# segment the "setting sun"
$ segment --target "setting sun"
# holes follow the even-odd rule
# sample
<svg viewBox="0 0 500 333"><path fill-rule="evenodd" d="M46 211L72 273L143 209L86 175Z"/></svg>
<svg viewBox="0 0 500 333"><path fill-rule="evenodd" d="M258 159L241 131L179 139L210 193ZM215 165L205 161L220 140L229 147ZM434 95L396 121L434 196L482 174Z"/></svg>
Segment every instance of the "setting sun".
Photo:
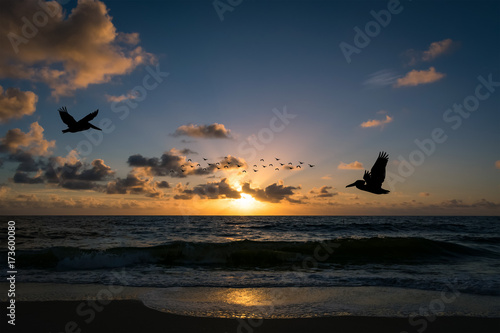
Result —
<svg viewBox="0 0 500 333"><path fill-rule="evenodd" d="M250 194L242 193L241 194L241 198L235 200L235 202L237 206L240 210L244 210L247 211L255 208L255 206L257 202Z"/></svg>

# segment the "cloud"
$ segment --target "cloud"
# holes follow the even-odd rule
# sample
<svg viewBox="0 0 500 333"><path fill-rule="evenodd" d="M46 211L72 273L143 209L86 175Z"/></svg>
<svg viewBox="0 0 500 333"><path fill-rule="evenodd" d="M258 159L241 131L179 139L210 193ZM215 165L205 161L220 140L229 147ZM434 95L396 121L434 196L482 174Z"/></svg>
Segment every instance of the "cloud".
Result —
<svg viewBox="0 0 500 333"><path fill-rule="evenodd" d="M215 123L210 125L196 125L192 124L179 126L172 135L172 136L176 137L181 136L186 136L198 138L221 139L232 139L231 132L230 130L225 128L224 124Z"/></svg>
<svg viewBox="0 0 500 333"><path fill-rule="evenodd" d="M453 51L458 47L460 43L448 38L441 41L433 42L430 44L428 49L424 51L417 51L413 49L408 50L403 54L409 59L408 64L410 65L414 65L419 62L424 61L430 61L440 56L451 53Z"/></svg>
<svg viewBox="0 0 500 333"><path fill-rule="evenodd" d="M159 188L170 188L170 184L166 181L157 181L156 183L155 181L155 186Z"/></svg>
<svg viewBox="0 0 500 333"><path fill-rule="evenodd" d="M38 100L38 96L34 93L30 91L26 91L24 92L17 88L8 88L5 92L3 88L4 87L0 86L0 123L4 123L12 119L17 119L21 118L26 115L30 115L34 113L36 109L36 104Z"/></svg>
<svg viewBox="0 0 500 333"><path fill-rule="evenodd" d="M88 0L79 0L76 7L66 16L61 6L56 1L12 0L1 0L0 5L0 35L5 36L0 41L0 77L45 82L52 90L52 95L56 97L72 95L75 90L84 89L89 85L109 82L114 76L128 74L140 64L151 63L154 57L137 45L139 38L137 34L125 34L117 31L104 3L100 1ZM46 23L37 27L32 21L35 14L41 21ZM28 30L22 26L29 26Z"/></svg>
<svg viewBox="0 0 500 333"><path fill-rule="evenodd" d="M116 96L105 94L106 100L109 102L114 102L118 103L123 101L126 100L135 99L139 96L130 92L125 95L121 94L123 95Z"/></svg>
<svg viewBox="0 0 500 333"><path fill-rule="evenodd" d="M426 84L438 81L446 76L444 73L436 72L435 67L431 67L427 70L413 70L407 73L403 78L399 78L393 86L395 87L412 86L416 86L422 84Z"/></svg>
<svg viewBox="0 0 500 333"><path fill-rule="evenodd" d="M46 141L43 134L44 128L37 123L39 122L35 122L30 125L30 130L27 134L17 128L9 130L3 138L0 138L0 153L4 153L7 152L13 154L20 150L29 154L39 156L44 156L52 154L50 150L55 147L55 141Z"/></svg>
<svg viewBox="0 0 500 333"><path fill-rule="evenodd" d="M44 183L44 181L43 177L39 176L31 177L26 173L21 171L17 171L14 176L13 178L13 182L15 183L28 184L39 184Z"/></svg>
<svg viewBox="0 0 500 333"><path fill-rule="evenodd" d="M499 160L495 162L495 167L498 169L500 169L500 160Z"/></svg>
<svg viewBox="0 0 500 333"><path fill-rule="evenodd" d="M177 148L172 148L170 151L171 154L178 155L186 155L190 154L194 155L198 155L198 153L194 151L190 150L192 149L185 148L181 150L175 149Z"/></svg>
<svg viewBox="0 0 500 333"><path fill-rule="evenodd" d="M274 183L268 186L264 189L256 188L252 188L249 182L244 183L242 186L242 192L252 195L256 200L273 203L278 203L285 199L293 203L302 203L298 200L293 199L289 197L295 195L294 190L300 189L300 187L284 186L283 181L279 181L278 183Z"/></svg>
<svg viewBox="0 0 500 333"><path fill-rule="evenodd" d="M393 121L393 117L391 117L388 115L387 114L384 120L369 120L365 122L363 122L360 126L364 128L375 127L383 126Z"/></svg>
<svg viewBox="0 0 500 333"><path fill-rule="evenodd" d="M354 170L363 169L363 165L361 162L355 161L348 164L344 163L345 162L340 162L339 166L338 164L338 169L347 170Z"/></svg>
<svg viewBox="0 0 500 333"><path fill-rule="evenodd" d="M64 159L51 159L50 162L45 169L45 179L50 183L56 183L63 188L74 190L94 190L99 191L104 186L97 183L98 182L104 181L114 178L115 173L110 167L106 165L102 159L93 160L89 165L78 160L71 164L67 162L63 165L57 165L57 161L61 162Z"/></svg>
<svg viewBox="0 0 500 333"><path fill-rule="evenodd" d="M145 194L149 197L163 197L164 194L156 188L159 184L159 188L166 188L165 186L169 187L168 183L164 182L154 182L152 178L145 177L146 175L142 172L135 169L127 175L126 178L117 178L111 181L107 184L105 192L108 194Z"/></svg>
<svg viewBox="0 0 500 333"><path fill-rule="evenodd" d="M336 192L330 192L328 191L334 188L330 186L323 186L318 190L315 188L313 188L310 192L314 197L319 198L329 198L338 195L338 193Z"/></svg>
<svg viewBox="0 0 500 333"><path fill-rule="evenodd" d="M159 159L155 157L151 158L145 157L140 154L133 155L129 157L127 162L131 167L142 168L150 175L155 176L168 176L182 178L192 175L209 175L219 170L228 170L242 168L246 168L246 163L244 159L229 155L225 158L215 163L211 163L210 165L197 166L198 163L187 160L185 156L180 156L181 151L174 148L169 151L164 153Z"/></svg>
<svg viewBox="0 0 500 333"><path fill-rule="evenodd" d="M326 180L331 180L332 178L333 177L329 174L327 175L326 175L322 177L321 178L321 179Z"/></svg>
<svg viewBox="0 0 500 333"><path fill-rule="evenodd" d="M430 193L426 192L420 192L419 195L421 197L429 197L430 195Z"/></svg>
<svg viewBox="0 0 500 333"><path fill-rule="evenodd" d="M209 182L205 184L200 184L191 189L186 186L184 186L180 183L174 188L174 192L177 193L174 197L174 199L181 200L187 200L191 199L196 195L203 199L226 199L228 198L237 199L241 198L241 193L229 185L226 178L222 178L219 182Z"/></svg>
<svg viewBox="0 0 500 333"><path fill-rule="evenodd" d="M397 80L402 75L397 74L391 70L385 69L373 73L369 75L365 81L363 81L363 85L369 88L377 88L395 84Z"/></svg>
<svg viewBox="0 0 500 333"><path fill-rule="evenodd" d="M468 209L473 208L500 208L500 203L495 203L487 200L483 198L483 199L477 201L470 204L466 203L462 200L458 199L453 199L444 201L437 205L437 207L442 208L464 208Z"/></svg>

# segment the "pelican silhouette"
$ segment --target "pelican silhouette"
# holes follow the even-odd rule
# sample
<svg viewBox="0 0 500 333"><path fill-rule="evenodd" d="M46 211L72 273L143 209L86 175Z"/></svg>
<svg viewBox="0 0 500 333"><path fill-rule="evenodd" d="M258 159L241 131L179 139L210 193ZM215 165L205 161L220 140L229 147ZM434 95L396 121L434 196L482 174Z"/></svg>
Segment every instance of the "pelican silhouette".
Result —
<svg viewBox="0 0 500 333"><path fill-rule="evenodd" d="M101 129L89 123L93 119L97 116L99 109L89 114L77 122L68 112L65 106L58 109L62 121L69 127L61 132L65 133L69 132L73 133L82 131L87 130L91 128L101 131Z"/></svg>
<svg viewBox="0 0 500 333"><path fill-rule="evenodd" d="M391 191L386 190L381 187L385 179L386 171L385 171L388 160L388 154L384 152L380 152L377 159L372 168L371 172L365 171L363 178L365 180L359 180L345 187L350 187L354 186L359 189L365 191L375 194L386 194Z"/></svg>

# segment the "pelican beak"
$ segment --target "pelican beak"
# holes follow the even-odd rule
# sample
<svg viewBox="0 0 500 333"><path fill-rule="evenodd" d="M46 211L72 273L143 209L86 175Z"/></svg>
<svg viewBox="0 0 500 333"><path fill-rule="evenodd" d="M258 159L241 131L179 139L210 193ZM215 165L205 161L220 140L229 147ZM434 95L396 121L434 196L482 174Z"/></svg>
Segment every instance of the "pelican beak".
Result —
<svg viewBox="0 0 500 333"><path fill-rule="evenodd" d="M353 183L351 184L346 186L347 189L347 187L351 187L355 186L355 183Z"/></svg>

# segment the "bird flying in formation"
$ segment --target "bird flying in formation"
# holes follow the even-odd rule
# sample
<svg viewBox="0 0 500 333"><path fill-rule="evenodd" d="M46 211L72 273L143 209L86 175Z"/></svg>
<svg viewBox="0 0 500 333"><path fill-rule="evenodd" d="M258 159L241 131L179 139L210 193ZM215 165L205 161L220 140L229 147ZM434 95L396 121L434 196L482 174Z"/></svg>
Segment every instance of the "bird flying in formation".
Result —
<svg viewBox="0 0 500 333"><path fill-rule="evenodd" d="M61 132L65 133L69 132L73 133L82 131L87 130L91 128L101 131L101 129L89 123L93 119L97 116L99 109L89 114L77 122L68 112L65 106L58 109L62 121L69 127Z"/></svg>
<svg viewBox="0 0 500 333"><path fill-rule="evenodd" d="M386 166L388 162L388 154L384 152L380 152L377 159L369 173L366 169L363 178L365 180L359 180L345 187L350 187L354 186L359 189L365 191L375 194L386 194L391 191L386 190L381 187L385 179L386 171Z"/></svg>

